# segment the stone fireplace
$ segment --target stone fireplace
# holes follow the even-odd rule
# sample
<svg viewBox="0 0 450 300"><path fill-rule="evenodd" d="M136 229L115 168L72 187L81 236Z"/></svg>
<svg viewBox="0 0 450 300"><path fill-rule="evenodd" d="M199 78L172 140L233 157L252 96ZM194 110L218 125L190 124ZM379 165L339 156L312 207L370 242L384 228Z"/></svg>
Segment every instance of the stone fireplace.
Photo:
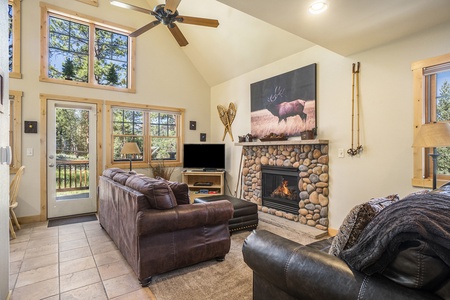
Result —
<svg viewBox="0 0 450 300"><path fill-rule="evenodd" d="M328 140L299 140L297 141L277 141L236 143L235 145L243 147L242 190L241 198L256 203L260 211L322 230L328 230L329 178ZM297 195L291 196L283 196L283 190ZM266 178L268 172L270 179Z"/></svg>

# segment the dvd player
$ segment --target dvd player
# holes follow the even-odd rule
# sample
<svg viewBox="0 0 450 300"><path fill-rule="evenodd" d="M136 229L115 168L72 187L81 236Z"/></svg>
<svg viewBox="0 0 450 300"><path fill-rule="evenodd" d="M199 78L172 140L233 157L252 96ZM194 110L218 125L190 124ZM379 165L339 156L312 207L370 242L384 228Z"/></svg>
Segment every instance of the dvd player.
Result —
<svg viewBox="0 0 450 300"><path fill-rule="evenodd" d="M212 186L212 182L196 182L195 181L194 186Z"/></svg>

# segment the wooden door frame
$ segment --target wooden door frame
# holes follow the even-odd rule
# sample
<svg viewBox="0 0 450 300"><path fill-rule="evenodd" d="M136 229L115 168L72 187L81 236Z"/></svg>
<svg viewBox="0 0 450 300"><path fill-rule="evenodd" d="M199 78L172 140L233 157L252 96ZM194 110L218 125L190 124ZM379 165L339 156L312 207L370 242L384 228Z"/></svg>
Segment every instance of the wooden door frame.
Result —
<svg viewBox="0 0 450 300"><path fill-rule="evenodd" d="M103 140L102 132L103 118L102 114L104 101L102 100L87 98L80 98L76 97L47 94L40 94L40 106L41 110L40 119L41 126L40 131L40 147L41 157L46 159L41 159L40 166L41 187L40 190L40 221L47 221L47 198L48 194L47 187L47 102L50 100L63 101L79 103L91 104L96 106L96 146L97 150L96 161L97 166L96 167L97 174L101 174L103 158L102 146ZM98 184L98 175L95 182ZM98 196L97 198L97 211L98 209Z"/></svg>

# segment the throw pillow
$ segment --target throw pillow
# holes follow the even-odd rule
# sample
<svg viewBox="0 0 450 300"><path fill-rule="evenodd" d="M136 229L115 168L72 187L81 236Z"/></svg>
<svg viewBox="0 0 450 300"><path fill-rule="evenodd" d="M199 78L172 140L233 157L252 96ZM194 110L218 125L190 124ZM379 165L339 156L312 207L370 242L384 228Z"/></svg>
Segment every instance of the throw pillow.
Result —
<svg viewBox="0 0 450 300"><path fill-rule="evenodd" d="M163 181L143 176L130 176L126 182L126 186L136 190L144 194L149 202L151 208L163 210L167 209L171 209L177 206L177 202L173 193L169 186Z"/></svg>
<svg viewBox="0 0 450 300"><path fill-rule="evenodd" d="M340 252L355 245L362 231L373 218L385 207L400 199L397 193L386 197L378 198L373 198L368 202L355 206L346 217L339 229L338 233L333 240L330 248L329 253L335 256L339 256Z"/></svg>
<svg viewBox="0 0 450 300"><path fill-rule="evenodd" d="M156 179L166 182L173 192L175 196L178 205L189 204L190 204L189 189L187 184L185 183L176 182L170 181L160 177L156 177Z"/></svg>

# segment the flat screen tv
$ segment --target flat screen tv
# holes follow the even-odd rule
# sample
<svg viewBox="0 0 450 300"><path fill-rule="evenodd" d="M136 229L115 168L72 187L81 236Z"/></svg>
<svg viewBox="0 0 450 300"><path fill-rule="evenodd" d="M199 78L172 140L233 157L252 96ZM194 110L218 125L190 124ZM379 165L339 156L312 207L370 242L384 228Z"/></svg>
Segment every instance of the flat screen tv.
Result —
<svg viewBox="0 0 450 300"><path fill-rule="evenodd" d="M184 144L183 149L183 167L187 169L201 169L204 171L221 170L225 170L225 144L201 143L203 144Z"/></svg>

